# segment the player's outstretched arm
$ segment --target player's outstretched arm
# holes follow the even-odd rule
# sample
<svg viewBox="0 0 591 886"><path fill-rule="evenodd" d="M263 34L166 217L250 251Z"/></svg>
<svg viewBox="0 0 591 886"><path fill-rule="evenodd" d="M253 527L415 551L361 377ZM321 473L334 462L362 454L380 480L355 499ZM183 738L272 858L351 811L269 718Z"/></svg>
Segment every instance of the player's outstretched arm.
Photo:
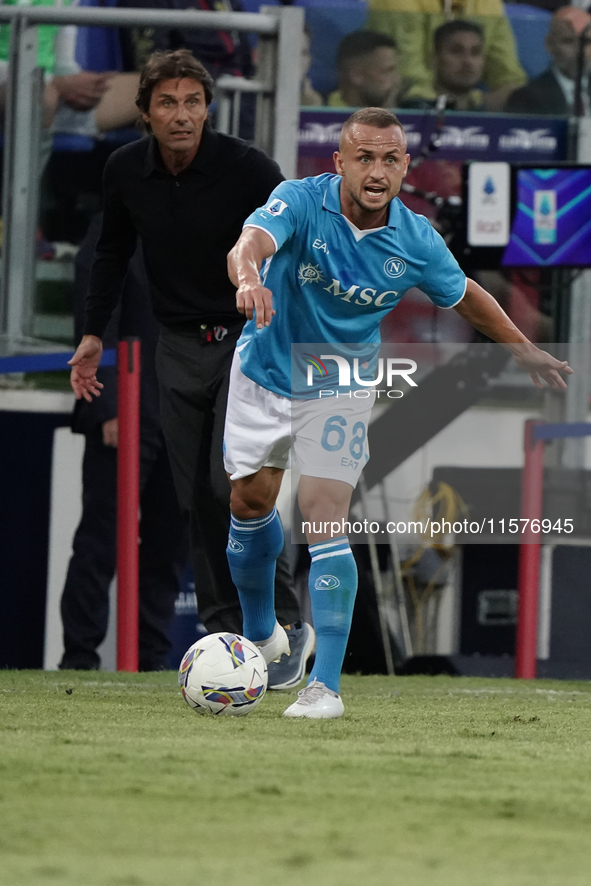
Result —
<svg viewBox="0 0 591 886"><path fill-rule="evenodd" d="M69 362L72 367L70 380L77 399L83 398L92 403L92 396L100 396L100 391L103 387L102 383L97 381L96 374L102 354L103 349L101 339L92 335L84 335L75 353Z"/></svg>
<svg viewBox="0 0 591 886"><path fill-rule="evenodd" d="M517 364L528 373L537 387L542 387L542 378L552 388L567 388L561 373L572 374L573 370L566 361L560 361L530 342L513 323L495 299L474 280L468 279L464 298L455 308L456 312L475 328L482 333L510 350Z"/></svg>
<svg viewBox="0 0 591 886"><path fill-rule="evenodd" d="M230 279L237 288L236 299L237 310L251 320L255 315L257 328L269 325L275 313L272 303L272 292L261 284L260 271L264 260L275 253L275 244L272 238L260 228L246 227L228 256L228 272Z"/></svg>

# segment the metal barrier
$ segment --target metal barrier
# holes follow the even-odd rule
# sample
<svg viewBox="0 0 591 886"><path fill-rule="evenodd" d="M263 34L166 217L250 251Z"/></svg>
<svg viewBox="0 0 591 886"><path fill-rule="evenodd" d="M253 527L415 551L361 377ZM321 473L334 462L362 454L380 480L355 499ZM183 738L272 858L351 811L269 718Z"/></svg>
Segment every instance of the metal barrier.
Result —
<svg viewBox="0 0 591 886"><path fill-rule="evenodd" d="M65 352L61 351L57 352L0 357L0 374L25 373L59 371L70 371L71 367L67 364L74 354L73 350ZM101 367L116 365L116 349L107 349L102 352Z"/></svg>
<svg viewBox="0 0 591 886"><path fill-rule="evenodd" d="M515 678L532 679L536 677L536 661L538 618L538 595L540 571L541 541L540 528L542 518L544 471L544 441L591 436L591 424L586 422L564 423L547 423L535 420L526 420L524 435L524 465L522 479L522 502L521 517L527 527L522 532L519 556L518 577L518 605L515 668Z"/></svg>
<svg viewBox="0 0 591 886"><path fill-rule="evenodd" d="M304 9L289 7L262 7L261 13L239 13L74 7L65 8L0 6L0 22L11 23L11 41L4 146L3 240L0 303L0 335L14 351L27 349L27 339L31 340L34 290L35 243L39 198L39 159L43 90L43 72L37 65L37 27L43 24L126 27L131 26L182 27L253 32L259 35L257 79L248 83L247 89L257 94L257 105L254 142L276 160L287 178L295 178L296 171L301 57L304 17ZM221 89L221 131L231 131L228 103L231 93L239 95L248 82L233 78Z"/></svg>

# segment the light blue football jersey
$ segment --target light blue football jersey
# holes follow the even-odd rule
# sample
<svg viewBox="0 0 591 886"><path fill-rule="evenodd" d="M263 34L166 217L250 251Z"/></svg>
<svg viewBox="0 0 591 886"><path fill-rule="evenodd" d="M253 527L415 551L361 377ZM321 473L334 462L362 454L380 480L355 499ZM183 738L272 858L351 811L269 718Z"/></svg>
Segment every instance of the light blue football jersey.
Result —
<svg viewBox="0 0 591 886"><path fill-rule="evenodd" d="M258 209L247 219L244 226L258 227L270 235L276 245L276 251L262 269L263 283L273 292L273 305L276 313L268 327L258 330L254 319L247 322L237 345L243 373L263 387L283 396L291 396L291 343L380 343L379 325L383 317L396 306L408 289L417 286L439 307L450 308L462 300L467 279L442 239L426 218L409 211L397 197L391 202L387 225L356 240L354 232L340 210L340 175L324 174L316 177L282 182L273 192L266 206Z"/></svg>

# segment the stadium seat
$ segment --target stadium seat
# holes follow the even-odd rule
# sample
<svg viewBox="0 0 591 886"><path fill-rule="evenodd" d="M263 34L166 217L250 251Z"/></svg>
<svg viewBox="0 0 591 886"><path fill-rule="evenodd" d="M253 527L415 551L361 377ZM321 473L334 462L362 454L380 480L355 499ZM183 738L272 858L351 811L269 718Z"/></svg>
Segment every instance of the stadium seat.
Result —
<svg viewBox="0 0 591 886"><path fill-rule="evenodd" d="M548 32L551 18L551 13L547 10L532 6L516 3L505 3L505 8L514 33L517 45L518 57L529 78L536 77L552 63L545 47L545 38Z"/></svg>

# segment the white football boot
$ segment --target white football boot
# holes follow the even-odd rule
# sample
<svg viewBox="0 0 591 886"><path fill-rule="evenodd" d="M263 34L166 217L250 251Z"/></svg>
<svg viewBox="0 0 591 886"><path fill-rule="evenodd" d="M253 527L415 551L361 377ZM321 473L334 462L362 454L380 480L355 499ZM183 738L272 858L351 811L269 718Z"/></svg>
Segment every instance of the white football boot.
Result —
<svg viewBox="0 0 591 886"><path fill-rule="evenodd" d="M276 622L272 635L268 639L260 641L253 641L260 651L264 658L267 665L280 659L283 654L290 655L290 647L288 637L284 628Z"/></svg>
<svg viewBox="0 0 591 886"><path fill-rule="evenodd" d="M344 706L340 696L315 678L311 683L298 692L298 700L287 708L282 716L292 718L301 717L315 719L330 719L342 717L344 713Z"/></svg>

